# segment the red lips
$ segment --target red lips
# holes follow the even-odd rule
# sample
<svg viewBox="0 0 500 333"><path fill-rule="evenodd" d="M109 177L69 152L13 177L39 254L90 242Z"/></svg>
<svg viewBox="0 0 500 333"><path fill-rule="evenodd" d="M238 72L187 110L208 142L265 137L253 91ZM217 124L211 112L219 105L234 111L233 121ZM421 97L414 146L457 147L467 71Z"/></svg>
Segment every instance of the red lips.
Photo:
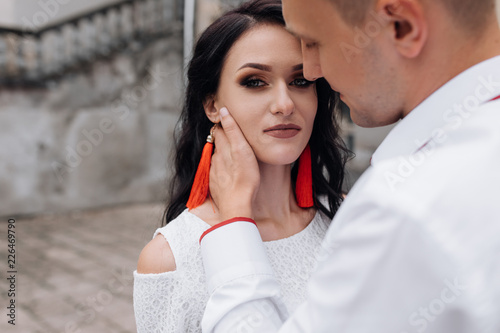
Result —
<svg viewBox="0 0 500 333"><path fill-rule="evenodd" d="M281 124L265 129L264 132L266 132L280 130L301 130L301 127L297 125L293 124Z"/></svg>
<svg viewBox="0 0 500 333"><path fill-rule="evenodd" d="M263 131L267 134L276 138L284 139L291 138L297 135L301 129L301 127L297 125L293 124L281 124L266 129Z"/></svg>

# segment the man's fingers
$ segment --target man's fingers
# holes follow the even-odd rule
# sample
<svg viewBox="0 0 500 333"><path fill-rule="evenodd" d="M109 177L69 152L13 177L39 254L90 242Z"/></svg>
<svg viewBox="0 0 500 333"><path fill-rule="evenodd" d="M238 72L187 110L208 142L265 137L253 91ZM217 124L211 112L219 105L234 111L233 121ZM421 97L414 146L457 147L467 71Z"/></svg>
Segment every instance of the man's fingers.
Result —
<svg viewBox="0 0 500 333"><path fill-rule="evenodd" d="M252 216L251 203L258 189L259 183L259 170L257 161L253 151L240 129L238 125L225 108L220 110L222 127L217 126L214 133L215 139L215 149L212 159L212 165L210 169L210 190L223 219L236 216L237 212L244 214L244 216Z"/></svg>
<svg viewBox="0 0 500 333"><path fill-rule="evenodd" d="M221 121L223 129L229 143L232 147L236 147L245 145L247 143L245 138L238 125L230 114L226 107L220 108Z"/></svg>
<svg viewBox="0 0 500 333"><path fill-rule="evenodd" d="M217 126L214 133L214 153L221 151L223 152L225 151L229 151L229 143L225 133L223 129L219 126Z"/></svg>

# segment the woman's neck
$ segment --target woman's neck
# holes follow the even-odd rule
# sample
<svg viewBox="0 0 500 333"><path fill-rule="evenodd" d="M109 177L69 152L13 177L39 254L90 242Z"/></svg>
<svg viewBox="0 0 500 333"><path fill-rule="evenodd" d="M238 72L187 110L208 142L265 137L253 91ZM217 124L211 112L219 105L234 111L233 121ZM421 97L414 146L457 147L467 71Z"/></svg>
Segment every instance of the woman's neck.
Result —
<svg viewBox="0 0 500 333"><path fill-rule="evenodd" d="M254 203L254 216L256 221L263 222L269 220L273 221L288 220L292 214L300 209L295 201L291 182L291 165L281 165L277 166L261 163L259 163L260 175L260 185Z"/></svg>
<svg viewBox="0 0 500 333"><path fill-rule="evenodd" d="M303 209L298 206L296 202L291 181L291 165L277 166L261 163L259 163L260 173L260 184L253 207L254 213L254 218L264 241L279 239L290 236L304 229L312 219L315 213L315 209ZM190 211L210 224L213 225L220 222L219 217L218 209L214 202L209 197L203 205Z"/></svg>
<svg viewBox="0 0 500 333"><path fill-rule="evenodd" d="M314 216L315 209L303 209L298 206L296 202L291 180L291 165L281 165L279 166L259 163L260 175L260 184L253 207L254 217L262 236L263 240L272 240L287 237L296 233L305 228Z"/></svg>

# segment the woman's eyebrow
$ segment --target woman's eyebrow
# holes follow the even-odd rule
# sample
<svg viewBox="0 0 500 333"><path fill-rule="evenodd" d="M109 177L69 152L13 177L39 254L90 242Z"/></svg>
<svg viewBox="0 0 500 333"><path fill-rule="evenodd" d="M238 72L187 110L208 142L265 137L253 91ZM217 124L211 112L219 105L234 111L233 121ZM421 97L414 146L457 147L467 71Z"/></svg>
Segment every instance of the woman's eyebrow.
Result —
<svg viewBox="0 0 500 333"><path fill-rule="evenodd" d="M270 72L272 71L272 67L267 65L256 63L246 63L238 69L238 71L245 68L253 68L258 69L264 71ZM299 64L292 67L292 70L295 71L303 70L303 64Z"/></svg>
<svg viewBox="0 0 500 333"><path fill-rule="evenodd" d="M253 68L258 69L264 71L270 72L272 71L272 67L267 65L255 63L246 63L238 69L238 71L245 68Z"/></svg>

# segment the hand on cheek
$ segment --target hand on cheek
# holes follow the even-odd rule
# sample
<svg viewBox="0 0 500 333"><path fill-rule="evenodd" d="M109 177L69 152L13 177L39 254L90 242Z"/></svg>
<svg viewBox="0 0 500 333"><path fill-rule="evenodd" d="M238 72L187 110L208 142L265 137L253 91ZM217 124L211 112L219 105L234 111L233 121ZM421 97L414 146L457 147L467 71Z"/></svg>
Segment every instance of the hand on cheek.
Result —
<svg viewBox="0 0 500 333"><path fill-rule="evenodd" d="M220 211L222 221L235 217L246 217L253 218L252 207L252 203L255 198L260 182L260 176L257 160L252 149L246 140L238 125L224 107L220 112L220 116L222 128L218 126L215 132L215 151L212 159L212 163L210 173L210 192Z"/></svg>

